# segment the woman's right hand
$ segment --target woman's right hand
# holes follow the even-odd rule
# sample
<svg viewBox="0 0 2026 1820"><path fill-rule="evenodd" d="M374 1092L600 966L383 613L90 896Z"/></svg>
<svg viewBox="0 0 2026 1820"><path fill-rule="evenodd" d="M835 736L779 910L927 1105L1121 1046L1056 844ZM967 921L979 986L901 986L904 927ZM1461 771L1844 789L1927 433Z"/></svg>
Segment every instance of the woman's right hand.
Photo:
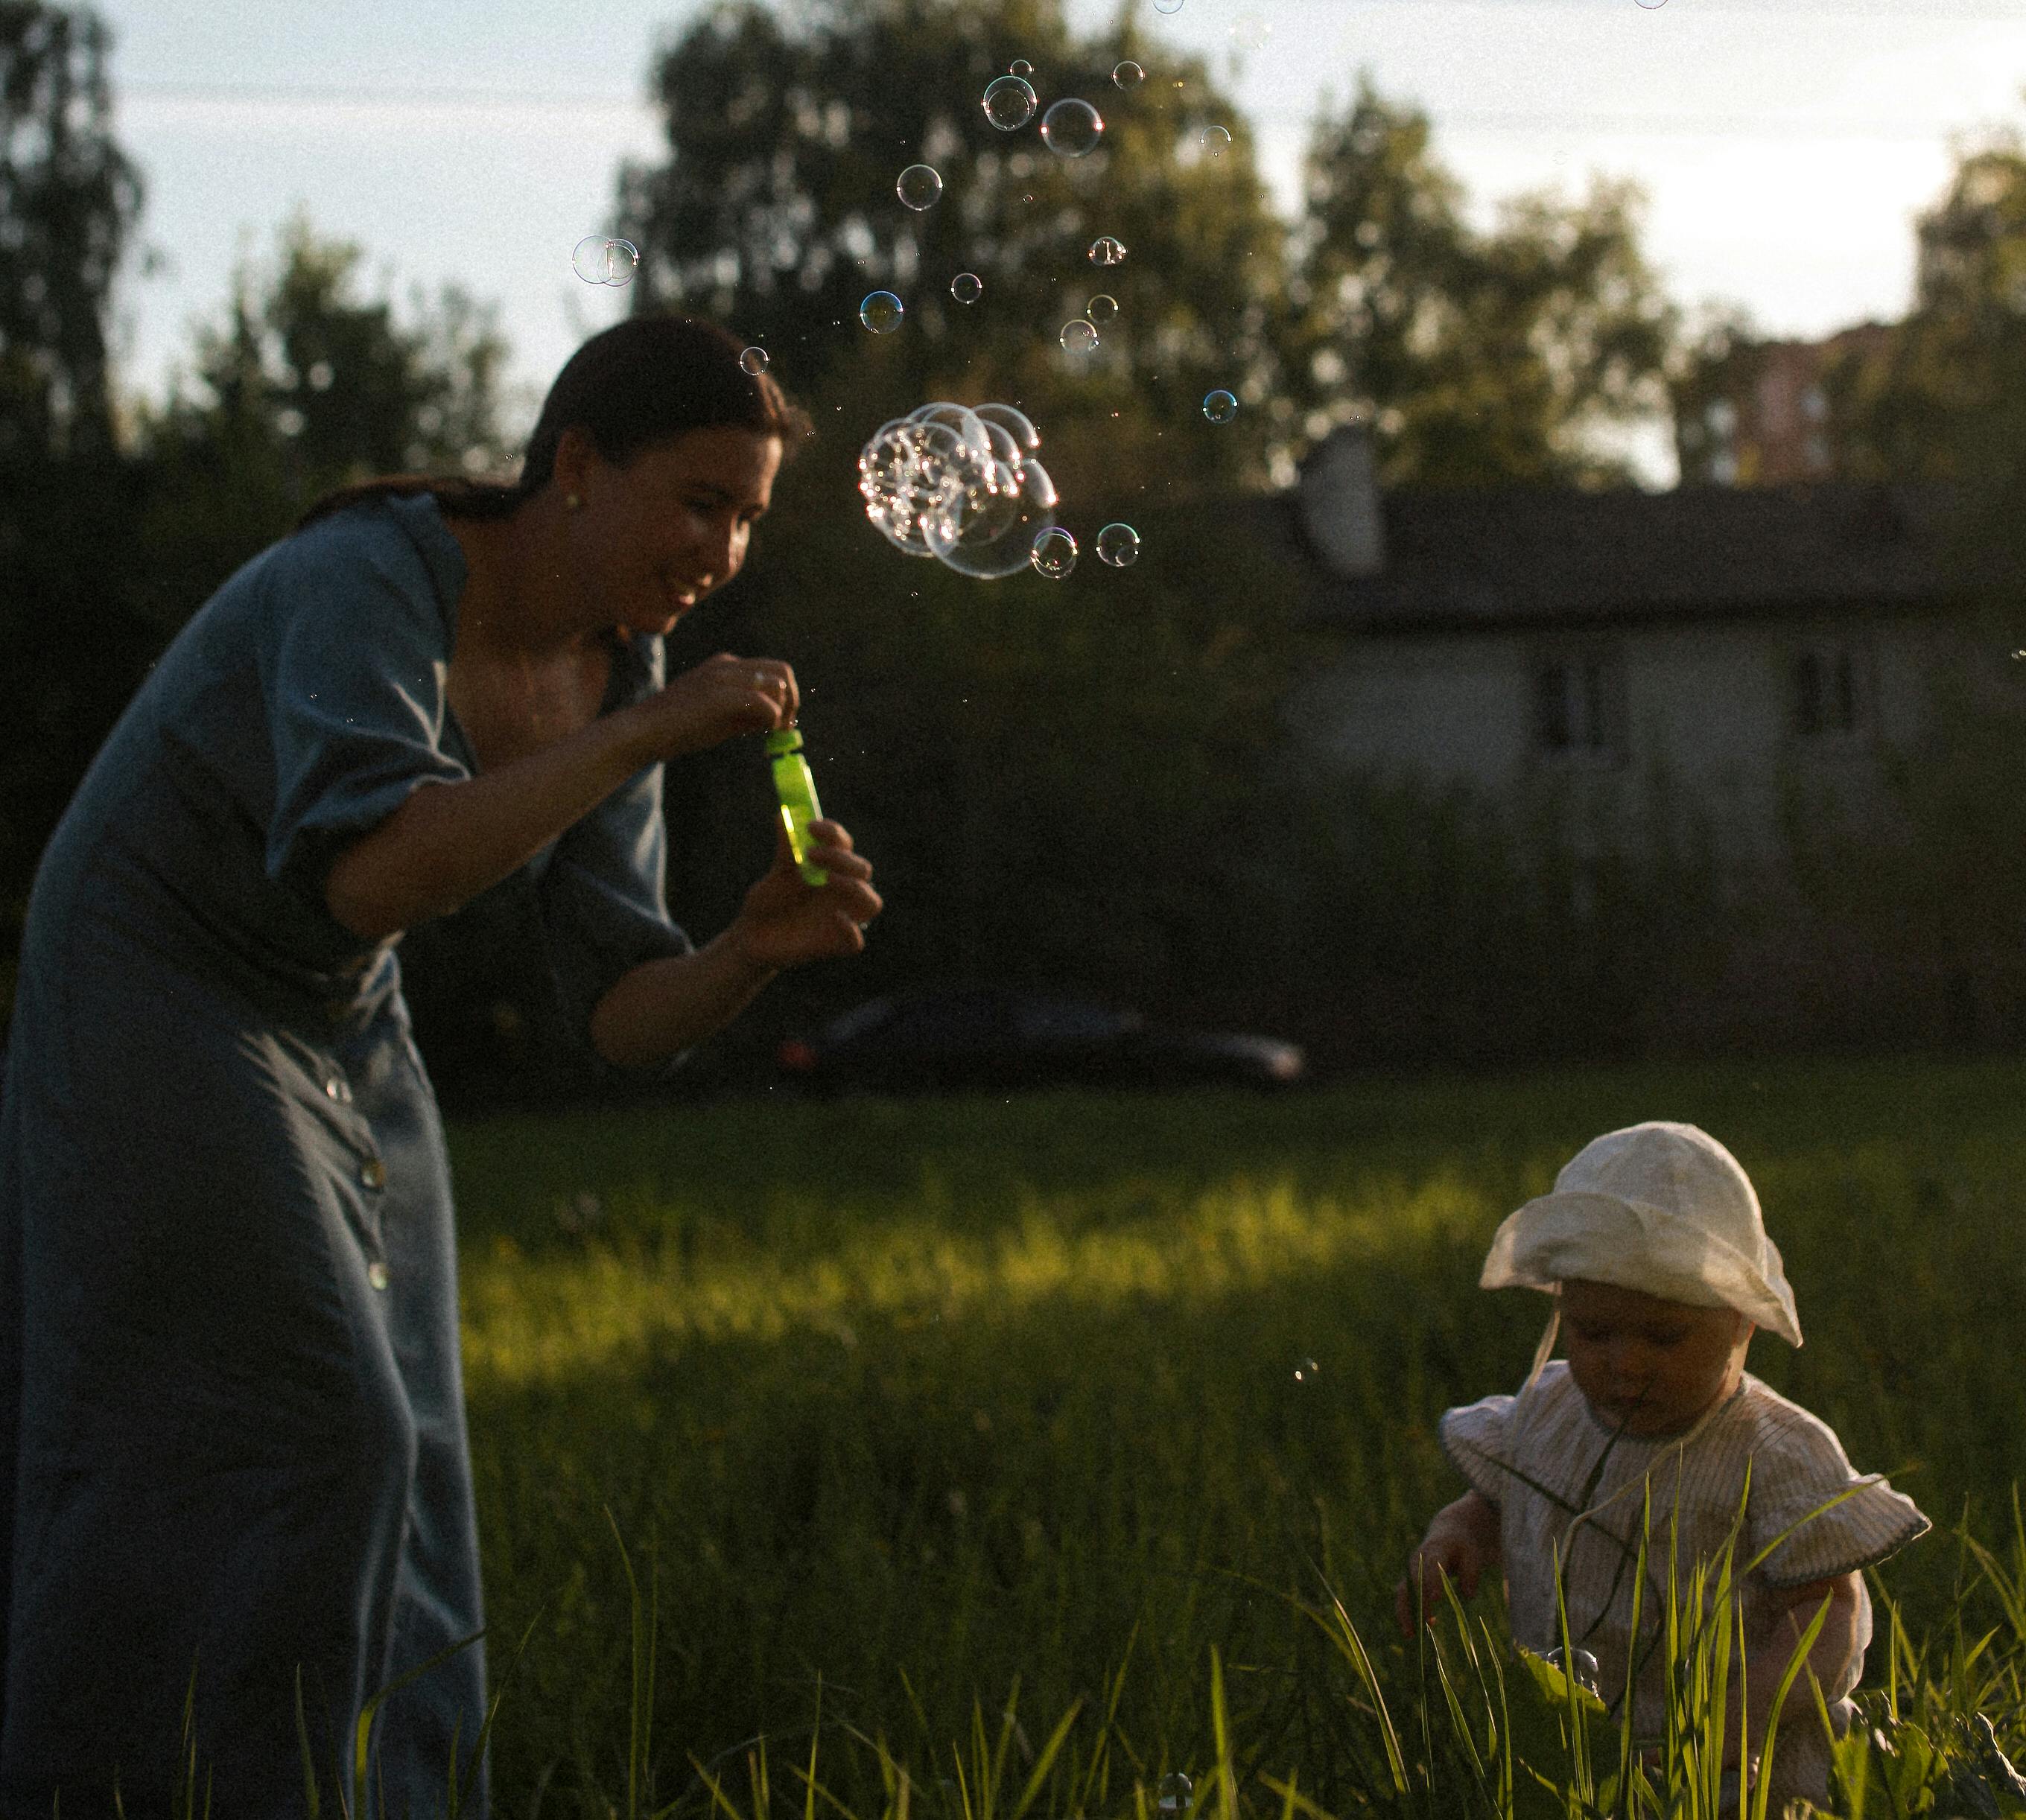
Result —
<svg viewBox="0 0 2026 1820"><path fill-rule="evenodd" d="M669 679L661 689L629 711L640 719L643 743L655 759L702 751L742 735L792 725L799 708L799 693L793 671L785 661L720 653Z"/></svg>

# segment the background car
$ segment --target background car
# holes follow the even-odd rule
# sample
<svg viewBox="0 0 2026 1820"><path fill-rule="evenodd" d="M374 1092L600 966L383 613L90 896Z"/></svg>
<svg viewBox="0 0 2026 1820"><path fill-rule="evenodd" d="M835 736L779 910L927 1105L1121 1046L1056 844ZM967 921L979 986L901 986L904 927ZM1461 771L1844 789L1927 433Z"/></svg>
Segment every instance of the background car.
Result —
<svg viewBox="0 0 2026 1820"><path fill-rule="evenodd" d="M815 1091L923 1092L1007 1090L1066 1085L1159 1086L1222 1083L1272 1090L1288 1086L1302 1078L1306 1063L1298 1046L1262 1035L1204 1031L1151 1022L1137 1012L1115 1009L1082 998L1007 985L927 986L870 1000L838 1017L812 1037L790 1037L776 1052L780 1068Z"/></svg>

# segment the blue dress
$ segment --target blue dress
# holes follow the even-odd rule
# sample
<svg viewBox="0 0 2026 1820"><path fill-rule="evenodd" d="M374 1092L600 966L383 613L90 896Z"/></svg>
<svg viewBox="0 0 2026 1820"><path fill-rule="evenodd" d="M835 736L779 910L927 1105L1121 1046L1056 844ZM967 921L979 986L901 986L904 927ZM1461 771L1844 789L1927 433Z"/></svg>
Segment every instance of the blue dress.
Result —
<svg viewBox="0 0 2026 1820"><path fill-rule="evenodd" d="M352 507L273 546L234 575L188 624L141 689L87 775L42 860L28 914L0 1119L0 1814L101 1813L116 1774L131 1814L169 1789L193 1675L195 1737L216 1812L239 1820L304 1811L298 1694L326 1804L361 1704L400 1675L482 1628L477 1551L461 1382L451 1184L436 1101L411 1035L393 941L367 947L328 914L322 885L335 853L425 785L466 778L477 765L445 697L464 558L427 496ZM663 903L661 767L643 771L486 898L530 925L562 1018L584 1044L597 998L633 964L689 949ZM484 1714L483 1645L471 1644L381 1708L378 1768L390 1816L442 1807L454 1739L467 1762ZM661 642L614 635L608 711L661 686Z"/></svg>

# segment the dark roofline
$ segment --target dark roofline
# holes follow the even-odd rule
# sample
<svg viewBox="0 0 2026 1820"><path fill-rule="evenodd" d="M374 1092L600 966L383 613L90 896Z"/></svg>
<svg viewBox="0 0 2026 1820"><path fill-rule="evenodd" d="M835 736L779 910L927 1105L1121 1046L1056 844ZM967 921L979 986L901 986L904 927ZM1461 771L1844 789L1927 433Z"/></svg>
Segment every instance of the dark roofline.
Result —
<svg viewBox="0 0 2026 1820"><path fill-rule="evenodd" d="M1950 483L1820 482L1772 489L1694 486L1656 494L1626 487L1593 492L1540 487L1385 494L1380 501L1385 560L1376 574L1354 578L1331 573L1321 560L1292 493L1252 502L1246 511L1260 535L1310 578L1302 620L1313 627L1363 632L1567 629L1844 616L1883 616L1959 611L2002 576L1995 563L1951 576L1946 564L1950 524L1963 495Z"/></svg>

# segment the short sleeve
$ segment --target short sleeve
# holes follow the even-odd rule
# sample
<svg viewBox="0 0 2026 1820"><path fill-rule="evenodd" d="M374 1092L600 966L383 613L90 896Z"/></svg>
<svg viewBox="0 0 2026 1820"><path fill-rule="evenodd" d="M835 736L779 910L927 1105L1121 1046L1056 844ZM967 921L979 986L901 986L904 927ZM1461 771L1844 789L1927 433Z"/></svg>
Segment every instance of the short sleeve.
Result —
<svg viewBox="0 0 2026 1820"><path fill-rule="evenodd" d="M1753 1553L1771 1548L1757 1572L1775 1587L1801 1585L1871 1566L1928 1531L1930 1522L1910 1499L1892 1489L1883 1476L1855 1473L1837 1437L1825 1424L1789 1405L1788 1418L1770 1428L1753 1454L1750 1526Z"/></svg>
<svg viewBox="0 0 2026 1820"><path fill-rule="evenodd" d="M1512 1420L1517 1399L1510 1395L1496 1395L1470 1405L1450 1408L1441 1417L1438 1432L1444 1451L1472 1487L1494 1504L1503 1503L1514 1480L1510 1464Z"/></svg>
<svg viewBox="0 0 2026 1820"><path fill-rule="evenodd" d="M268 875L320 900L328 870L344 843L384 821L421 785L463 781L469 771L444 748L451 627L429 568L391 513L363 510L340 515L300 535L269 584L274 590L276 622L262 671L274 760L275 795L265 858Z"/></svg>

